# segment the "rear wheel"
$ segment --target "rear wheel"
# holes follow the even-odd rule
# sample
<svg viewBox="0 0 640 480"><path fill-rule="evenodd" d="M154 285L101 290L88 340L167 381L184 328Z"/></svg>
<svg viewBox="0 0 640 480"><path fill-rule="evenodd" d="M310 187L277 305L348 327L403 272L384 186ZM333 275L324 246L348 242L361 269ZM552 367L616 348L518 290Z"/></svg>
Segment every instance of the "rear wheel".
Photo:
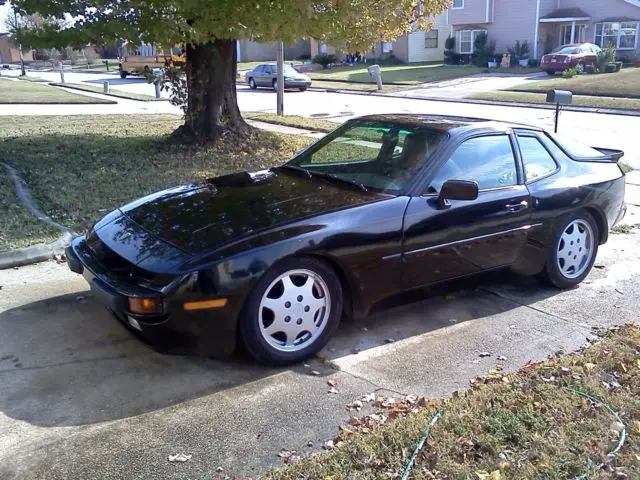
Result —
<svg viewBox="0 0 640 480"><path fill-rule="evenodd" d="M593 217L586 210L573 215L562 223L555 233L555 241L549 251L547 260L544 270L538 275L539 279L558 288L569 288L581 283L591 270L597 254L599 234L597 225Z"/></svg>
<svg viewBox="0 0 640 480"><path fill-rule="evenodd" d="M575 69L578 74L583 74L585 71L585 64L581 62L576 65Z"/></svg>
<svg viewBox="0 0 640 480"><path fill-rule="evenodd" d="M272 82L272 86L273 90L277 92L277 81L275 78Z"/></svg>
<svg viewBox="0 0 640 480"><path fill-rule="evenodd" d="M546 74L550 76L553 76L555 73L556 72L550 71L546 71Z"/></svg>
<svg viewBox="0 0 640 480"><path fill-rule="evenodd" d="M250 78L248 84L249 82L249 87L254 90L257 89L257 85L254 79L252 78Z"/></svg>
<svg viewBox="0 0 640 480"><path fill-rule="evenodd" d="M128 76L128 72L122 70L121 69L119 73L121 78L124 79Z"/></svg>
<svg viewBox="0 0 640 480"><path fill-rule="evenodd" d="M307 89L307 87L301 87L299 89L301 92L305 92Z"/></svg>
<svg viewBox="0 0 640 480"><path fill-rule="evenodd" d="M308 358L320 350L327 342L340 321L343 298L340 280L332 268L320 260L309 258L293 258L281 262L264 275L249 296L242 311L240 322L241 338L248 352L258 361L271 364L288 364L298 362Z"/></svg>

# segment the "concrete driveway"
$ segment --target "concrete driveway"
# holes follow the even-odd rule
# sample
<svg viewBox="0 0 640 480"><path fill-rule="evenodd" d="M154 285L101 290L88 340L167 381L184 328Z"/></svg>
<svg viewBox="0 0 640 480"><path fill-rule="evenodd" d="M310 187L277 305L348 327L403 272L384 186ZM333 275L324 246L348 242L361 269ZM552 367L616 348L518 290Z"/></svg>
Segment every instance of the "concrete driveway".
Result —
<svg viewBox="0 0 640 480"><path fill-rule="evenodd" d="M397 398L407 393L438 397L469 386L469 379L496 365L498 355L507 356L506 367L513 370L529 360L540 360L559 350L571 350L584 343L593 326L605 326L637 319L640 290L640 234L612 235L609 243L601 249L592 274L578 289L563 292L542 288L530 279L500 273L397 299L364 320L345 322L320 359L290 368L275 369L257 365L240 355L224 360L168 356L153 353L116 322L89 296L85 282L54 261L0 273L0 479L73 479L122 478L161 479L209 479L219 474L253 476L281 463L276 454L284 447L301 453L314 451L337 433L337 426L349 417L343 405L370 393ZM168 463L168 454L189 453L193 459L183 464ZM339 394L329 394L326 380L336 380ZM626 221L638 223L634 209ZM479 358L482 351L492 352L491 358Z"/></svg>

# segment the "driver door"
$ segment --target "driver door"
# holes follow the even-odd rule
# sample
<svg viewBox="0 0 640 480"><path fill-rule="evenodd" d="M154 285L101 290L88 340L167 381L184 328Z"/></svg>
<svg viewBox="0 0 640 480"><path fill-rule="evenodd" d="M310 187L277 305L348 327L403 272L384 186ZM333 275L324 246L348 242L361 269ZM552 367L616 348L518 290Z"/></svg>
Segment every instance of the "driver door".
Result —
<svg viewBox="0 0 640 480"><path fill-rule="evenodd" d="M523 182L514 141L509 134L475 136L463 141L439 168L425 186L423 195L411 198L405 218L403 253L407 289L508 265L515 261L526 240L531 216L530 194ZM477 181L479 189L478 199L470 201L449 200L445 205L438 201L438 194L445 181L450 179Z"/></svg>

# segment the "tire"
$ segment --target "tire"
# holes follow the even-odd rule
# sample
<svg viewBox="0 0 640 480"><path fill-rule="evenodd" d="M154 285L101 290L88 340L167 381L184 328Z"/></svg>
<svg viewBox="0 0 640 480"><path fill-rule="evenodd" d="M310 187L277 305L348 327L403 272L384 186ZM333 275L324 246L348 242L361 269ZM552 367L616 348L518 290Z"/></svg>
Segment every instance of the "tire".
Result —
<svg viewBox="0 0 640 480"><path fill-rule="evenodd" d="M128 74L128 72L120 70L122 71L119 72L120 78L124 79L127 78Z"/></svg>
<svg viewBox="0 0 640 480"><path fill-rule="evenodd" d="M581 62L577 64L575 68L577 73L580 74L586 73L585 72L585 64Z"/></svg>
<svg viewBox="0 0 640 480"><path fill-rule="evenodd" d="M571 288L581 283L591 270L597 256L600 234L597 224L592 215L585 211L581 211L572 215L563 221L555 231L553 244L550 248L544 270L536 276L540 281L560 289ZM586 248L590 249L587 254L583 253ZM578 252L569 249L578 248ZM567 264L567 259L574 261Z"/></svg>
<svg viewBox="0 0 640 480"><path fill-rule="evenodd" d="M555 75L555 72L549 71L544 72L549 76L551 76Z"/></svg>
<svg viewBox="0 0 640 480"><path fill-rule="evenodd" d="M272 86L273 90L277 92L277 81L275 78L272 82Z"/></svg>
<svg viewBox="0 0 640 480"><path fill-rule="evenodd" d="M257 85L254 79L252 78L250 78L248 82L249 83L249 87L253 90L257 89Z"/></svg>
<svg viewBox="0 0 640 480"><path fill-rule="evenodd" d="M301 87L299 88L300 92L304 92L306 91L308 87Z"/></svg>
<svg viewBox="0 0 640 480"><path fill-rule="evenodd" d="M343 296L340 279L332 268L323 261L312 258L291 258L278 263L261 278L247 298L240 317L240 337L245 348L251 356L261 363L280 365L296 363L311 357L325 346L338 325L342 314ZM310 327L314 330L305 330Z"/></svg>

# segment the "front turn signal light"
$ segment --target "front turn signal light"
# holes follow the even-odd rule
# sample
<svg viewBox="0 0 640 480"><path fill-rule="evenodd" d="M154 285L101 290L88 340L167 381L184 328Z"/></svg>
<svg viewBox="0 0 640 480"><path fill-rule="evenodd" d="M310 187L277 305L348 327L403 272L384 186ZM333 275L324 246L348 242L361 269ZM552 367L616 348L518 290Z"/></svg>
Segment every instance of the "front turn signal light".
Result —
<svg viewBox="0 0 640 480"><path fill-rule="evenodd" d="M159 306L159 302L155 299L151 298L133 297L128 299L129 307L129 312L137 314L148 314L157 313Z"/></svg>
<svg viewBox="0 0 640 480"><path fill-rule="evenodd" d="M184 303L184 309L188 311L200 310L221 308L227 305L227 298L219 298L217 299L188 302Z"/></svg>

